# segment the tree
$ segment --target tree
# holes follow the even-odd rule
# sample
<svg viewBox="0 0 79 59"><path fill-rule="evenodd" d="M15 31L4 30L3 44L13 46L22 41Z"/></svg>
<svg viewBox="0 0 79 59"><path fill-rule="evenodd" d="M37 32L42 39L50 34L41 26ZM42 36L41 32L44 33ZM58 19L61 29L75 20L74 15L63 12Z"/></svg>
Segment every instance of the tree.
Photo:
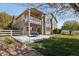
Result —
<svg viewBox="0 0 79 59"><path fill-rule="evenodd" d="M71 7L77 12L79 12L79 3L70 3Z"/></svg>
<svg viewBox="0 0 79 59"><path fill-rule="evenodd" d="M23 4L24 3L16 4L16 5L21 5L26 7L27 5L35 8L39 8L43 6L45 6L46 8L45 8L46 9L46 8L51 8L52 9L52 8L57 8L59 12L62 11L66 9L67 10L67 9L74 9L75 11L79 12L79 3L40 3L36 5L31 3ZM47 5L48 7L46 7ZM46 6L45 6L46 5Z"/></svg>
<svg viewBox="0 0 79 59"><path fill-rule="evenodd" d="M4 29L8 27L12 20L12 16L11 16L6 13L0 13L0 29Z"/></svg>
<svg viewBox="0 0 79 59"><path fill-rule="evenodd" d="M73 20L72 21L68 21L64 22L64 23L61 29L64 30L69 30L69 34L71 35L72 31L75 30L79 30L79 23L77 21Z"/></svg>
<svg viewBox="0 0 79 59"><path fill-rule="evenodd" d="M53 33L56 34L60 34L61 33L61 29L57 29L57 28L53 30Z"/></svg>

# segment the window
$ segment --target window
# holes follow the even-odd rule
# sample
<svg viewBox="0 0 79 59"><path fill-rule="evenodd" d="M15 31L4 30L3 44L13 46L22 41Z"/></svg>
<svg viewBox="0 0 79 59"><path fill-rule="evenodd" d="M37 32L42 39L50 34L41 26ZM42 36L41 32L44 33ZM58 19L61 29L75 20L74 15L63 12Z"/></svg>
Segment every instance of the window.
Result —
<svg viewBox="0 0 79 59"><path fill-rule="evenodd" d="M27 26L27 30L28 32L28 28Z"/></svg>

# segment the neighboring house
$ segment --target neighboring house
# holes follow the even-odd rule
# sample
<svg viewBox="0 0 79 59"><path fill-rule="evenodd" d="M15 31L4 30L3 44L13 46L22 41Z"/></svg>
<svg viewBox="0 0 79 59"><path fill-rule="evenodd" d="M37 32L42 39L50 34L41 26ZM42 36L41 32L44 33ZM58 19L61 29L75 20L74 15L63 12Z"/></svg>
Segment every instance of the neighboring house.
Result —
<svg viewBox="0 0 79 59"><path fill-rule="evenodd" d="M69 34L69 30L63 30L62 29L61 34ZM79 35L79 30L74 30L70 33L72 34L76 34Z"/></svg>
<svg viewBox="0 0 79 59"><path fill-rule="evenodd" d="M17 17L16 18L13 23L13 26L19 29L19 30L23 30L23 34L25 35L29 35L33 32L36 32L40 34L52 34L53 31L56 27L57 29L57 21L53 14L49 14L48 15L51 15L52 18L51 19L47 19L46 16L47 14L44 13L41 11L35 8L29 8L26 10ZM49 17L48 16L48 18L49 18Z"/></svg>
<svg viewBox="0 0 79 59"><path fill-rule="evenodd" d="M69 34L69 30L63 30L62 29L61 34Z"/></svg>

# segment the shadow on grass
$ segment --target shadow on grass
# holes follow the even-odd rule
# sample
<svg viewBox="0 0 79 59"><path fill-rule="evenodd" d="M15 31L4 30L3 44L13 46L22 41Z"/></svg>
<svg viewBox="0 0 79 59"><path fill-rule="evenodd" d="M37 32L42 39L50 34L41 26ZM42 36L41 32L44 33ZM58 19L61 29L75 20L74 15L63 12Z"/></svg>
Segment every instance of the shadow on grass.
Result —
<svg viewBox="0 0 79 59"><path fill-rule="evenodd" d="M73 56L71 55L76 56L78 56L79 54L79 40L77 39L63 38L49 38L51 39L47 39L37 42L33 43L32 46L34 48L38 51L44 55L49 56Z"/></svg>

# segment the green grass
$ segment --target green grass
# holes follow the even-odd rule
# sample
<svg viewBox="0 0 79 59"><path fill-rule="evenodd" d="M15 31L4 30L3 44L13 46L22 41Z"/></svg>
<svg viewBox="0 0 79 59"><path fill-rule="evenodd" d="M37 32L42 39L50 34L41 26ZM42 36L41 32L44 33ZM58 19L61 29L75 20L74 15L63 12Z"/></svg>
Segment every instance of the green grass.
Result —
<svg viewBox="0 0 79 59"><path fill-rule="evenodd" d="M75 55L73 56L77 55L75 56L79 55L79 35L69 36L71 35L62 35L58 34L60 35L54 35L56 36L48 39L47 39L37 42L33 43L32 46L32 47L44 55L49 56L66 56Z"/></svg>
<svg viewBox="0 0 79 59"><path fill-rule="evenodd" d="M60 38L66 38L75 39L79 39L79 35L65 35L55 34L55 37Z"/></svg>

